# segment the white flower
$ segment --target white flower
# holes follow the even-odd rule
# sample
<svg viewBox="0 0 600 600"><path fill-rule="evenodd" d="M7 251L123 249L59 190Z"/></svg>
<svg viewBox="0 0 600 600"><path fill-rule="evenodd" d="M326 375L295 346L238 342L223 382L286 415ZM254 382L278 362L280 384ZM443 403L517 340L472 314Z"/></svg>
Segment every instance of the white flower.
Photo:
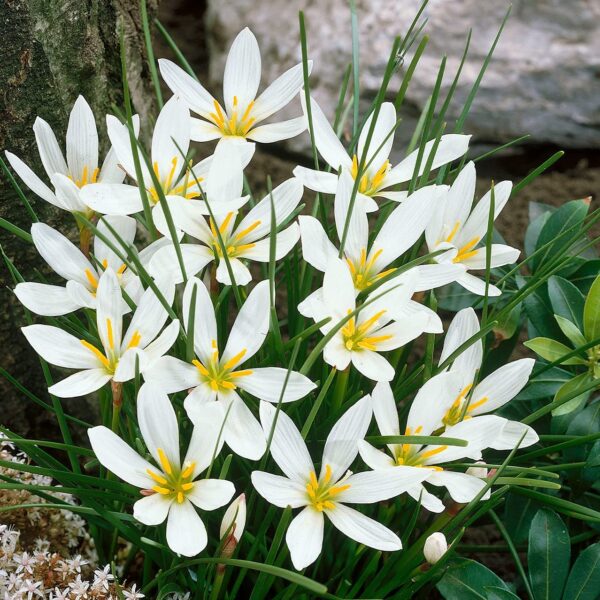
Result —
<svg viewBox="0 0 600 600"><path fill-rule="evenodd" d="M108 591L111 584L114 580L114 577L110 571L110 565L106 565L103 569L96 569L94 572L94 576L93 587L95 588L99 587L107 591Z"/></svg>
<svg viewBox="0 0 600 600"><path fill-rule="evenodd" d="M301 133L306 127L304 118L300 117L277 123L259 124L288 104L298 93L303 85L303 73L302 64L296 65L278 78L257 97L261 74L261 57L256 38L249 29L245 28L238 35L232 44L226 62L223 84L224 107L196 80L171 61L163 59L159 60L161 75L174 94L180 96L201 119L192 119L192 139L196 141L207 141L217 139L246 139L266 143L288 139ZM308 68L312 68L312 61L309 61Z"/></svg>
<svg viewBox="0 0 600 600"><path fill-rule="evenodd" d="M483 346L480 338L454 359L449 370L458 378L460 390L453 403L442 418L444 426L454 425L465 418L493 412L514 398L528 382L535 360L530 358L519 359L502 366L478 382L473 390L475 379L482 366L483 358ZM463 344L478 333L480 329L477 316L473 308L466 308L457 313L448 328L440 359L440 365ZM524 434L520 447L525 447L538 442L538 436L533 428L515 421L507 421L506 425L496 440L490 440L489 447L498 450L512 450Z"/></svg>
<svg viewBox="0 0 600 600"><path fill-rule="evenodd" d="M193 275L197 273L217 257L219 261L216 274L217 280L226 285L232 284L227 264L223 257L223 246L226 252L236 285L246 285L252 280L251 273L241 259L267 263L270 259L271 207L271 195L275 216L275 229L279 228L287 220L302 199L303 187L297 179L292 178L285 181L254 206L239 223L235 225L237 212L231 211L219 217L215 215L216 223L211 219L205 219L202 215L190 213L189 207L182 206L182 212L177 213L176 225L193 238L199 240L201 244L180 244L181 251L187 275ZM173 265L177 265L177 255L174 245L157 251L150 264L150 270L153 276L157 277L173 271ZM298 225L294 222L276 235L275 259L280 260L293 248L299 237ZM182 277L176 272L177 282L182 282ZM224 245L220 245L219 234Z"/></svg>
<svg viewBox="0 0 600 600"><path fill-rule="evenodd" d="M240 368L261 349L269 328L269 281L262 281L250 292L231 329L224 351L220 354L217 333L217 325L212 302L208 291L202 282L195 278L189 280L184 292L183 305L184 322L188 335L193 335L196 357L191 364L170 356L162 357L144 375L147 381L160 386L168 393L184 390L191 390L185 400L184 406L191 420L195 421L205 405L216 401L223 406L226 417L223 434L225 442L236 453L249 459L259 459L266 449L266 441L259 423L237 391L238 388L260 399L275 403L279 401L288 373L287 369L273 367L251 368ZM315 384L299 373L291 371L283 395L283 402L295 401L303 397L315 388ZM193 332L187 328L193 289L197 289Z"/></svg>
<svg viewBox="0 0 600 600"><path fill-rule="evenodd" d="M359 206L355 205L349 220L344 250L344 257L350 269L356 295L396 270L388 266L415 244L424 231L433 214L440 196L446 190L445 186L428 186L417 191L391 213L379 230L373 241L369 245L369 231L367 213ZM339 251L330 240L321 223L315 217L302 215L299 220L304 259L318 270L324 272L330 260L339 257ZM419 276L414 292L424 291L450 283L463 273L463 269L455 265L441 265L437 264L415 267ZM335 225L338 239L342 239L350 204L353 183L348 172L343 171L337 185L334 206ZM437 314L420 304L409 300L404 309L407 316L416 312L427 314L431 323L425 331L439 333L443 331L441 321ZM298 307L302 315L320 320L314 311L322 299L322 290L318 289Z"/></svg>
<svg viewBox="0 0 600 600"><path fill-rule="evenodd" d="M426 229L426 239L430 252L444 249L448 251L435 257L435 262L459 264L466 270L456 281L465 288L474 294L485 295L485 282L468 273L468 271L486 269L486 247L480 245L487 233L492 194L491 190L472 208L475 190L476 176L474 162L469 162L460 172ZM520 254L519 250L503 244L491 244L491 268L514 263ZM494 186L494 221L503 209L511 194L512 186L511 181L503 181ZM488 292L489 296L497 296L502 292L496 287L490 284Z"/></svg>
<svg viewBox="0 0 600 600"><path fill-rule="evenodd" d="M80 371L49 387L49 392L60 397L72 397L85 395L98 389L112 379L118 382L128 381L135 376L136 357L139 357L139 368L141 373L169 349L178 335L179 323L175 320L158 336L168 317L167 312L150 287L144 292L125 334L122 334L122 297L117 276L110 268L102 274L98 285L96 315L100 344L77 338L57 327L39 324L30 325L22 328L24 335L39 355L51 364ZM174 285L170 283L159 287L170 305L174 297Z"/></svg>
<svg viewBox="0 0 600 600"><path fill-rule="evenodd" d="M60 232L43 223L34 223L31 228L33 242L42 257L54 271L68 282L63 286L32 282L19 283L15 289L15 294L23 305L36 314L47 316L60 316L84 307L95 309L97 287L102 272L108 268L114 270L123 289L134 303L138 303L143 290L139 277L128 268L111 248L98 235L94 239L94 257L97 263L90 260ZM126 252L110 230L109 225L125 243L132 246L136 231L136 221L129 217L114 216L102 218L96 227L124 256ZM155 251L165 244L165 239L155 242L139 253L140 263L147 265L150 258ZM123 307L126 312L130 309L125 302Z"/></svg>
<svg viewBox="0 0 600 600"><path fill-rule="evenodd" d="M451 446L443 444L428 444L408 443L387 445L391 456L364 441L358 442L362 459L374 470L387 470L407 465L418 467L429 472L426 483L446 487L453 500L460 503L469 503L485 486L487 482L467 474L449 470L442 466L462 458L481 459L481 452L497 439L507 423L506 419L490 415L469 418L445 429L443 436L467 441L467 446ZM442 418L455 400L459 384L456 374L442 373L427 381L421 388L412 403L403 435L429 436L434 435L443 428ZM378 383L373 392L373 406L376 422L382 436L401 436L398 414L391 388L388 383ZM415 500L419 500L426 509L435 512L443 512L444 506L440 500L419 484L407 491Z"/></svg>
<svg viewBox="0 0 600 600"><path fill-rule="evenodd" d="M336 172L342 169L350 173L355 181L362 159L366 170L359 181L357 199L364 209L371 211L378 209L373 197L385 198L400 202L407 198L408 193L404 191L391 191L391 187L411 180L416 167L419 150L415 150L397 165L392 168L389 157L393 144L395 129L397 125L396 112L393 103L387 102L382 103L367 152L365 148L373 117L372 113L362 127L357 146L357 151L351 158L347 152L315 100L311 98L311 112L315 141L318 151L334 172L317 171L298 166L293 172L308 189L325 193L335 193L336 185ZM432 170L463 156L467 151L470 135L447 134L441 137L434 157L430 157L435 141L427 141L420 165L419 176L423 174L426 165L432 158ZM302 104L306 116L305 98L301 97Z"/></svg>
<svg viewBox="0 0 600 600"><path fill-rule="evenodd" d="M167 520L166 535L168 545L174 552L186 556L194 556L203 550L208 542L206 529L194 506L206 511L214 510L228 503L235 491L232 482L218 479L206 479L198 480L198 476L209 466L214 456L220 450L219 431L223 416L219 406L206 406L198 417L183 463L180 458L179 431L176 414L166 394L144 383L138 395L138 421L144 442L155 464L149 463L107 427L97 426L88 431L92 447L101 464L125 481L144 490L144 496L134 504L134 517L146 525L158 525Z"/></svg>
<svg viewBox="0 0 600 600"><path fill-rule="evenodd" d="M71 110L66 137L66 161L50 125L40 117L36 118L33 128L42 164L55 189L54 192L20 159L10 152L6 152L7 159L13 168L26 185L38 196L59 208L72 212L80 212L90 215L90 210L80 196L80 191L86 184L95 182L110 183L118 183L123 181L125 174L119 167L115 152L110 149L100 170L98 166L98 136L93 113L83 97L79 96Z"/></svg>
<svg viewBox="0 0 600 600"><path fill-rule="evenodd" d="M124 597L128 600L140 600L146 596L137 590L137 585L134 583L129 590L123 589L122 592Z"/></svg>
<svg viewBox="0 0 600 600"><path fill-rule="evenodd" d="M414 271L409 271L383 284L366 299L363 308L342 327L326 345L323 352L324 361L338 369L343 371L351 362L357 370L367 377L376 381L390 381L394 376L394 368L380 353L398 348L414 339L429 327L430 323L428 314L419 312L406 316L401 313L412 296L418 274ZM355 289L350 270L346 262L332 257L325 272L322 291L322 298L315 302L308 312L315 321L328 317L332 319L320 330L325 334L356 309ZM298 309L303 313L303 306Z"/></svg>
<svg viewBox="0 0 600 600"><path fill-rule="evenodd" d="M375 471L353 474L348 470L358 453L357 442L364 437L372 417L370 397L366 396L344 413L331 430L325 444L319 477L316 471L305 443L293 422L282 410L278 414L270 449L273 458L285 476L258 471L252 473L252 482L258 493L271 503L280 507L304 508L292 521L287 532L286 539L294 567L300 570L312 564L320 554L323 542L324 516L328 517L336 528L349 537L370 547L385 551L399 550L403 546L397 535L376 521L349 507L345 504L370 504L394 497L423 480L426 475L418 469L408 467L394 472ZM276 408L263 402L260 409L262 423L266 436L272 430L276 413Z"/></svg>
<svg viewBox="0 0 600 600"><path fill-rule="evenodd" d="M448 546L445 535L440 532L435 532L427 537L424 545L423 552L425 558L428 563L432 565L438 562L448 550Z"/></svg>
<svg viewBox="0 0 600 600"><path fill-rule="evenodd" d="M246 503L245 494L241 494L230 504L223 517L220 528L220 539L222 540L226 535L234 538L237 543L240 539L245 527L246 519Z"/></svg>
<svg viewBox="0 0 600 600"><path fill-rule="evenodd" d="M153 133L150 157L153 171L160 185L160 190L169 204L173 203L177 206L185 200L194 200L193 205L204 214L208 214L204 201L199 200L203 182L208 184L210 169L217 167L220 178L228 175L220 164L229 166L236 181L242 177L238 173L251 157L255 148L250 144L236 144L217 155L206 159L193 166L187 164L186 159L190 143L190 119L189 112L184 103L174 96L163 107L158 116ZM108 132L120 164L137 185L115 184L96 184L86 186L82 191L82 196L87 204L99 213L115 215L128 215L143 211L143 203L138 186L144 186L152 211L152 216L158 229L165 235L169 233L160 200L160 195L140 151L139 156L142 180L138 182L134 159L134 152L127 127L119 122L115 117L107 116ZM234 201L231 207L236 209L248 199L228 197L227 201ZM214 212L218 212L220 204L214 202L210 205ZM235 157L240 164L235 168ZM218 180L215 185L224 186Z"/></svg>

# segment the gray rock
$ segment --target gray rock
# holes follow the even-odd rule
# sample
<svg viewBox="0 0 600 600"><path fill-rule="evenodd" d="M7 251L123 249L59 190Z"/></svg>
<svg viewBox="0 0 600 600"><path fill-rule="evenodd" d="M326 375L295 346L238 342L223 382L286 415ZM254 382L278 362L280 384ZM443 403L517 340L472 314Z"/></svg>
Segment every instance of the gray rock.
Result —
<svg viewBox="0 0 600 600"><path fill-rule="evenodd" d="M600 147L600 2L596 0L514 0L512 13L485 77L467 123L467 129L481 141L503 142L528 132L537 143L546 142L573 148ZM249 26L258 38L263 58L263 84L270 82L282 71L300 60L298 10L304 10L307 25L309 54L315 62L310 85L326 113L332 117L343 73L351 58L350 17L347 0L271 0L264 4L249 0L209 0L207 18L211 83L220 86L226 52L235 35L245 26ZM449 56L443 90L448 89L462 55L468 30L473 29L470 51L448 117L448 131L452 128L506 12L508 3L491 0L431 0L424 13L428 20L426 31L431 38L409 90L406 103L418 112L423 108L431 92L442 55ZM360 29L362 102L372 99L380 84L394 36L405 33L416 12L421 0L357 0ZM307 138L303 136L291 145L296 149L307 149ZM297 115L300 108L299 103L283 112L286 117ZM400 79L396 77L389 89L396 90ZM409 52L404 68L412 57Z"/></svg>

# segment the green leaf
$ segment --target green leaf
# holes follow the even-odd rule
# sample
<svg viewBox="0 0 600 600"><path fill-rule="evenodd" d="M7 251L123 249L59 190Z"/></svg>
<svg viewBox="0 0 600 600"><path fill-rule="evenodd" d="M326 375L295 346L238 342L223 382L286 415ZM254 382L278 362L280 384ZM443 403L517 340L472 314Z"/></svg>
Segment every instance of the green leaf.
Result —
<svg viewBox="0 0 600 600"><path fill-rule="evenodd" d="M588 371L566 382L561 387L556 393L554 400L558 402L561 399L576 392L580 388L586 388L591 380ZM551 412L553 416L560 416L568 414L576 410L584 404L591 394L591 390L588 390L559 406Z"/></svg>
<svg viewBox="0 0 600 600"><path fill-rule="evenodd" d="M585 298L581 292L569 281L561 277L553 276L548 279L548 292L551 304L555 314L559 315L575 324L578 328L582 328L582 320Z"/></svg>
<svg viewBox="0 0 600 600"><path fill-rule="evenodd" d="M573 343L574 347L586 345L587 341L579 329L574 323L567 319L555 313L554 317L561 330L566 337Z"/></svg>
<svg viewBox="0 0 600 600"><path fill-rule="evenodd" d="M487 596L487 600L519 600L519 597L510 591L502 588L496 587L486 587Z"/></svg>
<svg viewBox="0 0 600 600"><path fill-rule="evenodd" d="M575 200L565 204L555 211L548 219L541 231L535 248L540 248L548 243L547 248L532 260L532 267L534 272L553 259L565 253L574 241L581 236L581 227L589 209L589 202L585 200ZM573 229L569 233L563 234L568 230Z"/></svg>
<svg viewBox="0 0 600 600"><path fill-rule="evenodd" d="M563 600L597 600L600 588L600 542L590 546L579 555L570 574L564 591Z"/></svg>
<svg viewBox="0 0 600 600"><path fill-rule="evenodd" d="M396 444L422 444L441 445L465 447L468 446L468 441L463 439L440 436L403 435L395 435L391 436L369 436L364 439L375 445Z"/></svg>
<svg viewBox="0 0 600 600"><path fill-rule="evenodd" d="M532 350L542 358L550 362L554 362L559 360L564 356L572 352L572 349L561 343L546 337L540 337L524 342L524 345ZM585 359L574 356L560 363L567 365L586 364Z"/></svg>
<svg viewBox="0 0 600 600"><path fill-rule="evenodd" d="M553 511L546 509L541 509L534 515L529 534L528 560L529 576L535 600L560 600L567 577L570 563L570 540L568 531L562 519Z"/></svg>
<svg viewBox="0 0 600 600"><path fill-rule="evenodd" d="M572 283L577 286L580 291L586 296L600 271L600 259L595 259L593 260L587 260L568 278Z"/></svg>
<svg viewBox="0 0 600 600"><path fill-rule="evenodd" d="M508 590L506 584L488 568L477 562L469 559L458 559L452 563L444 576L437 585L437 589L446 600L488 600L488 596L485 590L486 587L499 588L504 590Z"/></svg>
<svg viewBox="0 0 600 600"><path fill-rule="evenodd" d="M583 328L584 334L588 341L594 340L600 337L600 274L594 281L585 301L583 320Z"/></svg>
<svg viewBox="0 0 600 600"><path fill-rule="evenodd" d="M572 378L572 373L558 367L553 367L530 380L527 386L518 396L518 400L529 400L549 397L554 396L557 391L564 383Z"/></svg>

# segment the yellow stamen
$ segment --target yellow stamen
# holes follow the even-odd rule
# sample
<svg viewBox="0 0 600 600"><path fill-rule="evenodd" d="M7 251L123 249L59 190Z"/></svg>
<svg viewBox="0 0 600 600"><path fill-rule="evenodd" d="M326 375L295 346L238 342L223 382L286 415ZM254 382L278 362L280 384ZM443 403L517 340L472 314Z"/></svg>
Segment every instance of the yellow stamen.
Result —
<svg viewBox="0 0 600 600"><path fill-rule="evenodd" d="M146 470L147 473L156 483L161 484L164 486L168 483L167 479L149 469Z"/></svg>
<svg viewBox="0 0 600 600"><path fill-rule="evenodd" d="M223 369L228 370L229 370L236 366L242 359L246 353L248 349L244 348L229 360L223 365Z"/></svg>
<svg viewBox="0 0 600 600"><path fill-rule="evenodd" d="M80 343L94 354L107 369L110 368L110 362L108 358L97 348L87 341L82 339Z"/></svg>
<svg viewBox="0 0 600 600"><path fill-rule="evenodd" d="M246 236L259 226L261 224L261 220L257 220L249 226L243 230L238 232L235 234L234 239L238 239L237 240L241 239Z"/></svg>
<svg viewBox="0 0 600 600"><path fill-rule="evenodd" d="M112 324L111 319L107 318L106 320L107 334L109 346L110 349L114 349L114 340Z"/></svg>
<svg viewBox="0 0 600 600"><path fill-rule="evenodd" d="M90 269L85 269L84 273L89 283L93 290L96 290L98 286L98 281L96 277L92 272Z"/></svg>
<svg viewBox="0 0 600 600"><path fill-rule="evenodd" d="M467 412L470 412L483 405L484 404L488 401L488 397L483 397L478 401L474 403L469 404L468 409L467 407Z"/></svg>
<svg viewBox="0 0 600 600"><path fill-rule="evenodd" d="M456 256L453 260L453 263L461 262L468 259L477 254L480 250L470 250L479 243L480 238L475 237L462 247L459 250Z"/></svg>
<svg viewBox="0 0 600 600"><path fill-rule="evenodd" d="M141 338L141 336L138 330L135 330L128 345L127 344L127 349L133 348L138 346L140 342Z"/></svg>
<svg viewBox="0 0 600 600"><path fill-rule="evenodd" d="M420 454L420 458L423 460L430 458L446 450L448 446L444 445L436 448L431 449Z"/></svg>
<svg viewBox="0 0 600 600"><path fill-rule="evenodd" d="M185 479L189 477L193 472L197 463L193 462L182 472L181 476Z"/></svg>
<svg viewBox="0 0 600 600"><path fill-rule="evenodd" d="M192 363L198 370L203 376L208 376L209 372L206 368L199 360L193 358Z"/></svg>
<svg viewBox="0 0 600 600"><path fill-rule="evenodd" d="M168 459L165 453L162 448L157 448L157 450L159 457L161 465L163 468L164 472L168 475L172 475L172 468Z"/></svg>
<svg viewBox="0 0 600 600"><path fill-rule="evenodd" d="M447 237L445 241L449 243L451 243L452 240L456 234L460 226L460 221L457 221L454 226L450 233Z"/></svg>
<svg viewBox="0 0 600 600"><path fill-rule="evenodd" d="M164 495L169 495L171 492L171 490L167 488L159 486L155 486L151 489L158 493Z"/></svg>

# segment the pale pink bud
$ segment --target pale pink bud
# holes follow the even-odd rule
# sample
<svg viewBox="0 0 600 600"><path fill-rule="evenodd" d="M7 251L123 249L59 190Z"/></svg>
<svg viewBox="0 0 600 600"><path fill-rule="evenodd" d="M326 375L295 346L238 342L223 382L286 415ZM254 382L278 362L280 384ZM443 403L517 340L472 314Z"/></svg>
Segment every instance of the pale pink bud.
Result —
<svg viewBox="0 0 600 600"><path fill-rule="evenodd" d="M440 532L435 532L426 539L423 550L424 557L428 563L432 565L438 562L446 552L448 548L448 545L444 534Z"/></svg>

